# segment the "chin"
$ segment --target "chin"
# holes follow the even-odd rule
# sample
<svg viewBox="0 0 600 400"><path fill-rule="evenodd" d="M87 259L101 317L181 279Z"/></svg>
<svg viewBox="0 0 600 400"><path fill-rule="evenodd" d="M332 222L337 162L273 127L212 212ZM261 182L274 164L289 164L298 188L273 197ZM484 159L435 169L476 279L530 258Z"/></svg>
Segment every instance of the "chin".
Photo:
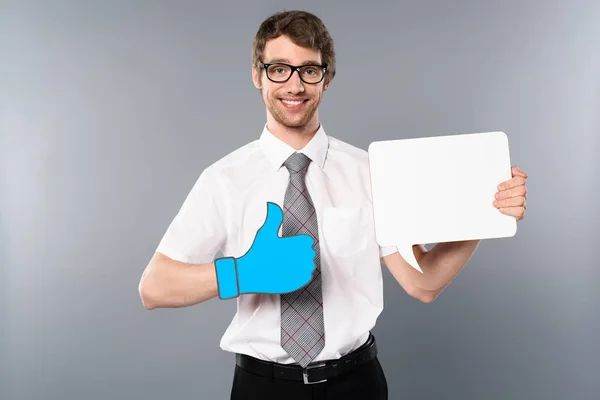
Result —
<svg viewBox="0 0 600 400"><path fill-rule="evenodd" d="M271 114L278 123L288 128L292 128L296 129L298 128L302 128L308 125L311 121L312 115L303 114L302 116L297 116L294 118L289 118L287 115L286 117L285 112L279 112L275 113L271 112Z"/></svg>
<svg viewBox="0 0 600 400"><path fill-rule="evenodd" d="M280 123L285 126L289 128L293 128L296 129L303 128L309 125L311 121L311 118L304 118L297 120L292 120L284 118L279 120Z"/></svg>

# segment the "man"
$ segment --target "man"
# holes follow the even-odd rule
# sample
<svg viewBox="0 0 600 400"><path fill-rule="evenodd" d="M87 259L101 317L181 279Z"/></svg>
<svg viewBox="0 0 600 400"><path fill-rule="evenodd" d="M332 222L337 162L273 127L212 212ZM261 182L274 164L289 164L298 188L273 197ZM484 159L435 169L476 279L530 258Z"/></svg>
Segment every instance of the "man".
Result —
<svg viewBox="0 0 600 400"><path fill-rule="evenodd" d="M381 248L375 240L367 153L326 134L319 120L318 108L324 93L332 84L336 69L333 41L319 18L306 12L290 11L275 14L261 24L253 43L252 78L266 106L266 123L259 139L229 154L204 170L165 234L142 277L139 289L145 308L191 306L216 297L237 299L237 312L221 340L221 349L237 354L231 399L387 399L387 381L377 358L377 347L371 331L383 307L381 259L408 295L427 303L432 302L461 270L473 254L480 241L469 241L438 244L428 251L423 245L414 246L414 252L423 273L417 271L404 261L395 248ZM296 290L276 293L259 289L266 284L269 249L255 250L270 217L265 211L277 213L277 208L266 208L282 204L282 236L306 235L312 239L315 273L309 284ZM513 167L513 179L499 185L495 206L502 212L519 220L524 217L526 205L526 174ZM281 271L295 271L289 265L297 260L282 253L276 267ZM251 253L255 256L253 264L246 261ZM220 250L224 258L214 260Z"/></svg>

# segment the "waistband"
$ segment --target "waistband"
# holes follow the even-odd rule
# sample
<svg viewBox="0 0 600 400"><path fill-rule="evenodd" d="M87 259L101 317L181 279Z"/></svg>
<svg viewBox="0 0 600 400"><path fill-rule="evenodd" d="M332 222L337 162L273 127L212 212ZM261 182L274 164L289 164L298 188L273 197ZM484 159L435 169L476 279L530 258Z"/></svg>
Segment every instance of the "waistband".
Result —
<svg viewBox="0 0 600 400"><path fill-rule="evenodd" d="M363 364L375 359L378 351L374 336L370 334L368 339L362 346L350 353L338 359L318 361L309 364L304 368L297 364L281 364L262 360L243 354L236 354L236 365L241 368L255 374L272 378L304 382L305 384L320 383L341 375Z"/></svg>

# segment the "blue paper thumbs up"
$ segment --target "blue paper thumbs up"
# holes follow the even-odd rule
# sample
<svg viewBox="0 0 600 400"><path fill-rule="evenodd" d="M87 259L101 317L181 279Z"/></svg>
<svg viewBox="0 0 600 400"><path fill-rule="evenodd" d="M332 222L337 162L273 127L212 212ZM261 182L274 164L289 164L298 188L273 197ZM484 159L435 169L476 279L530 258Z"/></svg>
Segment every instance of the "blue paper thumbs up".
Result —
<svg viewBox="0 0 600 400"><path fill-rule="evenodd" d="M239 258L227 257L217 259L215 263L219 294L220 299L227 299L246 293L258 293L279 294L291 292L301 288L310 282L315 267L314 258L316 254L313 248L314 240L310 235L301 235L279 238L278 232L283 220L283 214L281 209L276 203L268 202L266 220L257 232L253 244L245 255Z"/></svg>

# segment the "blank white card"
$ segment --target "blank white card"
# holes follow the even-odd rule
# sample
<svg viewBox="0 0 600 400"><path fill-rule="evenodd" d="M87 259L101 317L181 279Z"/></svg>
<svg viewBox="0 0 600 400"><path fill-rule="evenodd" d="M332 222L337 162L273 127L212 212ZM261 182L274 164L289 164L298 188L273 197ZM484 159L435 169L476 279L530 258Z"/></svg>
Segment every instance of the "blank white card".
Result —
<svg viewBox="0 0 600 400"><path fill-rule="evenodd" d="M514 217L503 214L493 206L494 196L500 183L512 178L508 139L504 132L488 132L484 133L458 134L434 137L378 141L371 143L368 148L376 239L380 246L396 246L404 259L416 269L421 271L412 251L412 245L468 240L510 237L516 234L517 225Z"/></svg>

